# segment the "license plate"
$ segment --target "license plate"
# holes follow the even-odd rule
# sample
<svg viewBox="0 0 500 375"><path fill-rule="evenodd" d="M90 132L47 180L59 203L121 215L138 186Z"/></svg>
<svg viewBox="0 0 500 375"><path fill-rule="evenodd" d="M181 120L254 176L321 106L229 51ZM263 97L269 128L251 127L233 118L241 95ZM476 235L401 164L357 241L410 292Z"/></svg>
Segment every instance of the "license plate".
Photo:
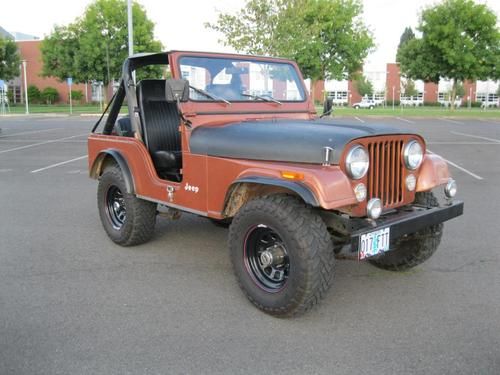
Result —
<svg viewBox="0 0 500 375"><path fill-rule="evenodd" d="M382 229L361 235L359 247L359 259L371 257L389 250L390 238L390 227Z"/></svg>

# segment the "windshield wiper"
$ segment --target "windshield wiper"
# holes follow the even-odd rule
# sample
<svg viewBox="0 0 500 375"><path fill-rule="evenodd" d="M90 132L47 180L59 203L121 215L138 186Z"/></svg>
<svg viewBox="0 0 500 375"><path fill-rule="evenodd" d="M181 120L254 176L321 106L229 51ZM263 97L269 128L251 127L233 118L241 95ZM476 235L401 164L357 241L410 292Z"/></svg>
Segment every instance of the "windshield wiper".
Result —
<svg viewBox="0 0 500 375"><path fill-rule="evenodd" d="M242 96L249 97L262 100L268 102L272 102L281 105L282 103L268 95L260 96L261 95L256 95L245 93L241 93Z"/></svg>
<svg viewBox="0 0 500 375"><path fill-rule="evenodd" d="M229 105L232 103L221 97L219 97L204 90L190 85L189 87L194 90L194 91L203 95L213 100L217 101L221 101Z"/></svg>

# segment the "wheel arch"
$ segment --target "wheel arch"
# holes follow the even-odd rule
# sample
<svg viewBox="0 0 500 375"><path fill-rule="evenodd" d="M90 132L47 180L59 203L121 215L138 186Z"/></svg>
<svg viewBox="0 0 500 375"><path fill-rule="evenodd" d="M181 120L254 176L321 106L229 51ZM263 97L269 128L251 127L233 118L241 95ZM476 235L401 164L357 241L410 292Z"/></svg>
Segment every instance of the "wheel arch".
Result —
<svg viewBox="0 0 500 375"><path fill-rule="evenodd" d="M287 193L296 196L312 207L319 207L319 204L313 192L305 185L299 182L283 180L270 177L252 176L248 176L235 180L229 187L226 194L222 215L225 217L233 217L245 203L254 198L266 195L282 193Z"/></svg>
<svg viewBox="0 0 500 375"><path fill-rule="evenodd" d="M98 179L101 175L106 167L109 163L114 162L118 165L122 172L125 181L127 193L131 194L135 193L135 185L133 177L127 162L123 155L118 150L114 149L108 149L100 152L94 161L89 174L91 178Z"/></svg>

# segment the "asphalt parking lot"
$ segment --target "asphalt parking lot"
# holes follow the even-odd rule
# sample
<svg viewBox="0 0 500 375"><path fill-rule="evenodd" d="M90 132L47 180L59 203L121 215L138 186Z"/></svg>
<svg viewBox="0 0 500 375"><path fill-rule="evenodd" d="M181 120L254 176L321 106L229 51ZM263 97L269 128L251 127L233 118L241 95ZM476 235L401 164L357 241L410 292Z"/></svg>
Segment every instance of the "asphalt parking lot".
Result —
<svg viewBox="0 0 500 375"><path fill-rule="evenodd" d="M374 120L362 117L335 120L344 123L380 122L413 129L426 137L429 149L453 163L450 168L459 185L458 197L466 202L465 215L446 224L441 248L428 262L410 272L392 273L379 270L366 263L337 261L335 282L329 294L320 306L305 316L289 320L281 320L263 314L246 301L233 278L226 243L226 230L215 226L205 219L186 214L175 223L159 218L154 238L150 243L134 248L122 248L113 244L103 232L96 208L96 182L87 178L86 139L94 117L0 117L0 317L0 374L195 374L199 373L334 374L500 374L500 248L498 235L500 231L500 118L483 120L394 118Z"/></svg>

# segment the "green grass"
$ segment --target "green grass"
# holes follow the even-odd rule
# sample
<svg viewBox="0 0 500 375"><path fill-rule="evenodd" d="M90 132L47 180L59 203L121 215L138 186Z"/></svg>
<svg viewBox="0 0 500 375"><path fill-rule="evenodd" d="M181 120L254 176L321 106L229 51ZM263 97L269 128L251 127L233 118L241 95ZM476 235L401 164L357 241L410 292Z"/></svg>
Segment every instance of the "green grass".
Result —
<svg viewBox="0 0 500 375"><path fill-rule="evenodd" d="M461 108L453 110L440 107L406 107L408 108L396 107L393 111L392 107L377 107L373 110L365 109L356 109L348 107L334 107L333 116L375 116L398 117L445 117L496 118L500 118L500 109L496 108L490 108L485 110L478 108ZM51 113L64 114L69 114L69 105L65 104L50 105L36 104L29 107L30 114L47 114ZM89 113L96 114L101 114L100 105L92 104L90 105L73 105L73 114ZM10 114L25 114L25 107L22 105L10 106ZM317 113L321 114L323 110L321 106L316 106ZM126 106L121 110L126 112Z"/></svg>
<svg viewBox="0 0 500 375"><path fill-rule="evenodd" d="M398 117L442 117L487 118L500 118L500 109L496 108L490 108L485 110L478 108L460 108L453 110L440 107L407 107L405 108L396 106L394 110L390 107L377 107L371 110L367 109L356 109L348 107L334 107L333 116L375 116ZM321 114L323 110L321 106L316 106L317 113Z"/></svg>
<svg viewBox="0 0 500 375"><path fill-rule="evenodd" d="M36 104L32 105L29 105L29 110L30 114L44 114L48 113L69 114L70 110L69 105L65 104L48 105L40 104ZM88 113L101 113L99 105L91 104L93 105L73 105L73 114ZM25 106L23 105L10 106L10 114L25 114Z"/></svg>

